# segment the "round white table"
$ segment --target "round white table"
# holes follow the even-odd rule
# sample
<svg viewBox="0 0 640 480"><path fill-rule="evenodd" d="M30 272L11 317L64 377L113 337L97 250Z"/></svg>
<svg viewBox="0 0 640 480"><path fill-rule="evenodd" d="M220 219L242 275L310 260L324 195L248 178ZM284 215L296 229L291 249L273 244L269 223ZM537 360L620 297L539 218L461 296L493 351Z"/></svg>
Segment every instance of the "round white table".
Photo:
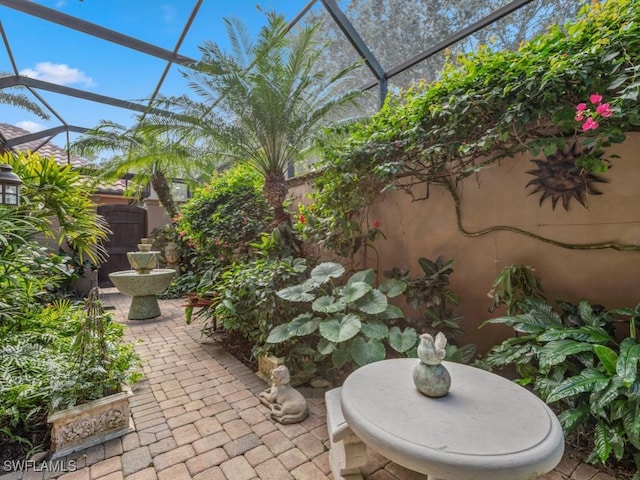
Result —
<svg viewBox="0 0 640 480"><path fill-rule="evenodd" d="M341 391L342 412L349 427L365 444L387 458L409 469L426 474L430 480L529 480L552 470L561 460L564 450L564 438L558 419L545 403L529 391L507 379L483 370L457 363L443 362L452 377L451 389L444 398L430 398L420 393L413 384L412 371L419 359L392 359L369 364L354 371L345 381Z"/></svg>

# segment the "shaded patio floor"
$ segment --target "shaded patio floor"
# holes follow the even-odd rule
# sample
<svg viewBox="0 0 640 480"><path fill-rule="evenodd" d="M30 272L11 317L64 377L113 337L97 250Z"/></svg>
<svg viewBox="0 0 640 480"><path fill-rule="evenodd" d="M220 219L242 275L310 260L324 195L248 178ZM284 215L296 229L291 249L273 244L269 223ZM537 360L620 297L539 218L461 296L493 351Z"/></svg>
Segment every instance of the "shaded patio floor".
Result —
<svg viewBox="0 0 640 480"><path fill-rule="evenodd" d="M41 480L55 478L62 480L292 480L320 480L331 479L328 457L328 440L323 392L310 389L300 389L308 398L310 415L304 422L292 425L281 425L270 421L267 408L260 404L257 394L268 387L265 382L217 343L200 336L200 324L186 325L181 300L160 300L162 317L145 321L126 321L130 297L120 294L114 289L106 289L102 294L105 305L113 307L117 320L128 325L128 340L137 341L136 349L144 361L145 379L136 385L131 403L136 431L125 436L71 455L64 460L75 462L76 470L65 472L46 472L33 469L0 475L0 480ZM403 468L370 451L370 462L365 471L367 480L425 480L426 476ZM544 476L542 480L616 480L594 468L566 455L556 470Z"/></svg>

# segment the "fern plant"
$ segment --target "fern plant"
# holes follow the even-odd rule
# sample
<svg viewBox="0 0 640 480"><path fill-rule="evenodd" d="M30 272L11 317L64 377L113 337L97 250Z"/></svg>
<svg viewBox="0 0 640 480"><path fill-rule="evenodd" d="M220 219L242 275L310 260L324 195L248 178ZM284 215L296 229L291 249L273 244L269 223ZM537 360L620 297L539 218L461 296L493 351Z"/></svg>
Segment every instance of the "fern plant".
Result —
<svg viewBox="0 0 640 480"><path fill-rule="evenodd" d="M531 386L538 395L559 411L559 418L566 434L579 433L591 439L592 450L586 460L592 463L609 461L612 457L619 462L636 462L636 469L640 468L640 464L636 459L640 445L640 378L637 373L640 359L640 345L634 335L618 343L613 334L617 318L603 307L583 300L577 305L566 302L558 302L558 311L541 299L530 297L519 304L523 313L489 320L485 323L510 325L520 335L506 340L489 352L485 360L486 365L499 368L515 365L519 378L518 383ZM637 471L632 480L640 480L640 470Z"/></svg>

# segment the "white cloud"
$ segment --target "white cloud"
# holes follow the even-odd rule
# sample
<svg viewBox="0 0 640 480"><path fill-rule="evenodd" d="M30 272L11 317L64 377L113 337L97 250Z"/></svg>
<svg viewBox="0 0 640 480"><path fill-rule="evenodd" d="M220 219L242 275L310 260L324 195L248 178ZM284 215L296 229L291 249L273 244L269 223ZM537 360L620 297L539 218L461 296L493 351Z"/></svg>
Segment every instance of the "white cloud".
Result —
<svg viewBox="0 0 640 480"><path fill-rule="evenodd" d="M57 84L61 85L78 84L89 87L94 85L93 79L85 74L77 68L71 68L65 64L54 64L50 62L39 62L33 69L29 68L22 70L19 74L29 77Z"/></svg>
<svg viewBox="0 0 640 480"><path fill-rule="evenodd" d="M44 130L46 127L36 122L30 121L21 121L16 123L16 127L17 126L29 132L36 132Z"/></svg>
<svg viewBox="0 0 640 480"><path fill-rule="evenodd" d="M175 8L169 5L161 5L160 8L162 12L163 16L163 19L165 23L171 23L175 22L177 12Z"/></svg>

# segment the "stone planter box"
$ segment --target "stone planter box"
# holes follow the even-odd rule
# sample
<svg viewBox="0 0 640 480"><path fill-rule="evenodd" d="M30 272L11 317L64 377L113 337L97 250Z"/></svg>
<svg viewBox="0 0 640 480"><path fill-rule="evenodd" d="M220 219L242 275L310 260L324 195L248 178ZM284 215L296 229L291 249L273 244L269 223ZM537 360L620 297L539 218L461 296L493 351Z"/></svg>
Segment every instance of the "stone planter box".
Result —
<svg viewBox="0 0 640 480"><path fill-rule="evenodd" d="M277 367L284 364L284 357L276 357L272 355L263 355L258 357L258 370L256 373L257 375L271 385L271 372Z"/></svg>
<svg viewBox="0 0 640 480"><path fill-rule="evenodd" d="M52 460L126 434L135 430L130 412L129 399L133 394L129 386L122 386L121 391L112 395L64 410L58 411L49 416L47 422L52 424L51 441Z"/></svg>

